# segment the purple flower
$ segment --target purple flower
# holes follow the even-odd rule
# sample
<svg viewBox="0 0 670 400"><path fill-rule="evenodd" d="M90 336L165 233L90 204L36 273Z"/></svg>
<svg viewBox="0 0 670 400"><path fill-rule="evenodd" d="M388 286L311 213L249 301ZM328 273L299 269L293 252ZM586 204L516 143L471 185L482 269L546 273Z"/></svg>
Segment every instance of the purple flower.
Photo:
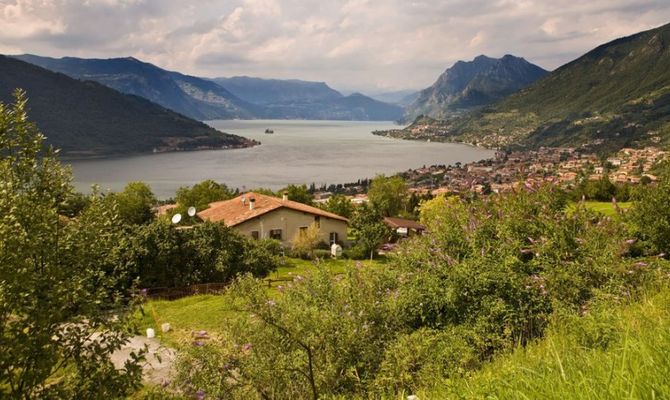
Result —
<svg viewBox="0 0 670 400"><path fill-rule="evenodd" d="M251 351L252 347L252 345L251 343L247 343L243 345L241 349L242 349L243 352L246 352Z"/></svg>
<svg viewBox="0 0 670 400"><path fill-rule="evenodd" d="M195 399L200 400L204 400L205 398L205 391L201 389L202 390L198 390L195 394Z"/></svg>
<svg viewBox="0 0 670 400"><path fill-rule="evenodd" d="M145 296L148 294L148 289L146 288L142 288L140 291L140 295Z"/></svg>
<svg viewBox="0 0 670 400"><path fill-rule="evenodd" d="M206 344L202 341L194 341L193 344L193 346L200 347L204 346Z"/></svg>

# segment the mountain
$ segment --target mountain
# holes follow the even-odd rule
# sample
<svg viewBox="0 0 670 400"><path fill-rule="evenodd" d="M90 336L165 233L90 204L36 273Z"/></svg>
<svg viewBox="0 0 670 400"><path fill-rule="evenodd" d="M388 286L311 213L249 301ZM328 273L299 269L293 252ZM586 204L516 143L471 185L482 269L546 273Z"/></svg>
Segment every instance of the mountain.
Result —
<svg viewBox="0 0 670 400"><path fill-rule="evenodd" d="M425 115L436 118L444 118L460 112L488 105L529 85L547 74L545 70L521 58L508 55L498 59L480 55L470 62L458 61L441 75L433 85L421 91L415 101L408 106L405 116L405 120L411 120L420 115Z"/></svg>
<svg viewBox="0 0 670 400"><path fill-rule="evenodd" d="M418 97L420 92L415 90L398 90L400 91L381 92L370 95L370 97L380 101L401 106L402 107L406 107L413 103Z"/></svg>
<svg viewBox="0 0 670 400"><path fill-rule="evenodd" d="M453 121L441 134L449 140L459 140L493 146L502 146L513 144L530 147L549 146L589 146L605 152L627 147L670 144L670 23L661 27L618 39L598 47L575 60L559 68L543 79L497 104Z"/></svg>
<svg viewBox="0 0 670 400"><path fill-rule="evenodd" d="M347 96L343 95L322 82L313 82L297 80L284 80L243 77L217 78L212 81L221 85L234 94L247 102L263 107L262 115L266 118L275 119L304 119L327 120L375 120L394 121L402 117L403 109L399 106L382 102L358 93Z"/></svg>
<svg viewBox="0 0 670 400"><path fill-rule="evenodd" d="M305 102L324 101L336 99L342 97L339 92L331 88L325 82L314 82L292 79L288 80L268 79L240 76L242 77L222 78L214 78L213 81L225 88L240 98L255 104L264 105L278 103Z"/></svg>
<svg viewBox="0 0 670 400"><path fill-rule="evenodd" d="M172 110L198 120L244 118L252 118L261 111L256 106L246 103L219 85L208 80L162 69L152 64L140 61L134 58L86 59L70 57L52 58L26 54L17 56L16 58L77 79L96 81L124 93L143 97Z"/></svg>
<svg viewBox="0 0 670 400"><path fill-rule="evenodd" d="M251 146L256 143L238 136L222 133L204 124L169 110L138 96L126 95L96 82L78 80L10 57L0 56L0 101L6 104L13 101L12 93L17 87L27 91L29 116L47 137L47 142L62 150L63 155L75 157L85 157L169 150Z"/></svg>

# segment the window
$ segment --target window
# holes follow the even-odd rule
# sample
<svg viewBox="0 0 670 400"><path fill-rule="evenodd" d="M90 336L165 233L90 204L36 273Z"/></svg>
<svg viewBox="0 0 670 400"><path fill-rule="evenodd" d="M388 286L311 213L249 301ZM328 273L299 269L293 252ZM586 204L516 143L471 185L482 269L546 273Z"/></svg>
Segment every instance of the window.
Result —
<svg viewBox="0 0 670 400"><path fill-rule="evenodd" d="M259 231L253 231L251 232L251 236L254 240L258 240L259 238Z"/></svg>
<svg viewBox="0 0 670 400"><path fill-rule="evenodd" d="M302 236L306 234L307 232L308 227L306 226L303 226L299 227L299 234Z"/></svg>
<svg viewBox="0 0 670 400"><path fill-rule="evenodd" d="M319 229L320 227L320 218L322 217L318 216L315 216L314 218L314 222Z"/></svg>
<svg viewBox="0 0 670 400"><path fill-rule="evenodd" d="M338 233L336 232L330 232L329 238L329 242L331 245L337 243L338 241Z"/></svg>
<svg viewBox="0 0 670 400"><path fill-rule="evenodd" d="M271 239L282 240L282 230L280 229L272 229L271 231L270 229L269 235Z"/></svg>

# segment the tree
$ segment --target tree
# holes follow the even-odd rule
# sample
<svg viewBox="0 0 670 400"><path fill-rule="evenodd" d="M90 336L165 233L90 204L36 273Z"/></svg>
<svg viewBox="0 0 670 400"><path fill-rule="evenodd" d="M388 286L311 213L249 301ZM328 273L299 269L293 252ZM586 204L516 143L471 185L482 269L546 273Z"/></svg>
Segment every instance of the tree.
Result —
<svg viewBox="0 0 670 400"><path fill-rule="evenodd" d="M125 240L114 208L108 208L100 195L94 193L89 199L90 205L73 220L63 216L57 211L65 208L64 202L72 196L71 174L57 162L55 151L43 148L44 137L27 118L25 93L17 90L13 106L0 105L0 204L0 318L3 324L0 333L0 398L125 398L139 385L141 376L138 354L127 361L123 369L117 370L108 357L127 341L131 299L127 290L120 290L120 283L128 280L127 271L119 259L118 244Z"/></svg>
<svg viewBox="0 0 670 400"><path fill-rule="evenodd" d="M353 233L356 238L356 246L365 254L370 254L370 259L372 259L378 246L382 244L390 236L391 232L389 228L384 224L382 216L374 209L366 205L362 205L355 212L351 220L351 225Z"/></svg>
<svg viewBox="0 0 670 400"><path fill-rule="evenodd" d="M194 185L190 188L186 187L182 187L177 190L176 199L179 209L177 212L183 212L189 207L193 206L199 211L207 208L210 203L217 201L226 200L232 198L235 194L224 184L220 184L212 180L206 180Z"/></svg>
<svg viewBox="0 0 670 400"><path fill-rule="evenodd" d="M350 218L354 211L354 207L349 199L343 195L337 194L332 196L331 196L323 206L324 209L335 214L348 218Z"/></svg>
<svg viewBox="0 0 670 400"><path fill-rule="evenodd" d="M384 216L396 216L405 211L408 195L407 187L403 178L398 176L390 177L386 177L383 175L379 175L372 180L368 194L369 199L372 205Z"/></svg>
<svg viewBox="0 0 670 400"><path fill-rule="evenodd" d="M154 216L152 209L157 201L149 186L142 182L129 182L122 192L112 193L108 196L109 200L116 202L119 214L123 221L130 224L144 224L150 222Z"/></svg>
<svg viewBox="0 0 670 400"><path fill-rule="evenodd" d="M642 187L639 193L639 199L627 213L628 219L632 224L634 232L642 242L646 245L648 252L654 254L665 253L666 257L670 252L670 207L667 206L670 204L670 164L665 164L665 170L661 172L660 181L657 186L646 186Z"/></svg>
<svg viewBox="0 0 670 400"><path fill-rule="evenodd" d="M286 187L278 192L278 196L283 196L283 193L288 193L288 199L294 201L299 202L304 204L313 205L313 198L308 189L307 185L297 185L291 184Z"/></svg>
<svg viewBox="0 0 670 400"><path fill-rule="evenodd" d="M310 258L314 258L314 250L319 244L321 240L320 237L320 230L316 223L313 223L304 230L300 229L292 239L292 248L294 252L301 256L309 256Z"/></svg>

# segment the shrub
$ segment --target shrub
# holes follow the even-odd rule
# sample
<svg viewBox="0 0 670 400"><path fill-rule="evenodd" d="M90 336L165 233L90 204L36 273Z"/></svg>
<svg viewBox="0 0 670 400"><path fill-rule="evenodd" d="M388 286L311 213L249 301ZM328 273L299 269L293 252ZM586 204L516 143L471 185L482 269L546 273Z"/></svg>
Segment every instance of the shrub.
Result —
<svg viewBox="0 0 670 400"><path fill-rule="evenodd" d="M230 281L239 274L250 273L261 278L277 267L279 248L275 241L254 241L243 236L234 230L218 223L205 222L188 229L178 229L167 220L157 220L150 224L136 227L131 236L132 240L128 244L125 254L128 263L132 266L143 287L181 287L197 283L224 282Z"/></svg>
<svg viewBox="0 0 670 400"><path fill-rule="evenodd" d="M478 356L475 350L466 340L468 333L455 329L437 330L425 328L420 329L400 336L386 348L379 372L374 382L374 386L378 392L391 394L406 391L413 393L420 388L426 388L444 379L460 376L465 372L474 369L478 364Z"/></svg>

